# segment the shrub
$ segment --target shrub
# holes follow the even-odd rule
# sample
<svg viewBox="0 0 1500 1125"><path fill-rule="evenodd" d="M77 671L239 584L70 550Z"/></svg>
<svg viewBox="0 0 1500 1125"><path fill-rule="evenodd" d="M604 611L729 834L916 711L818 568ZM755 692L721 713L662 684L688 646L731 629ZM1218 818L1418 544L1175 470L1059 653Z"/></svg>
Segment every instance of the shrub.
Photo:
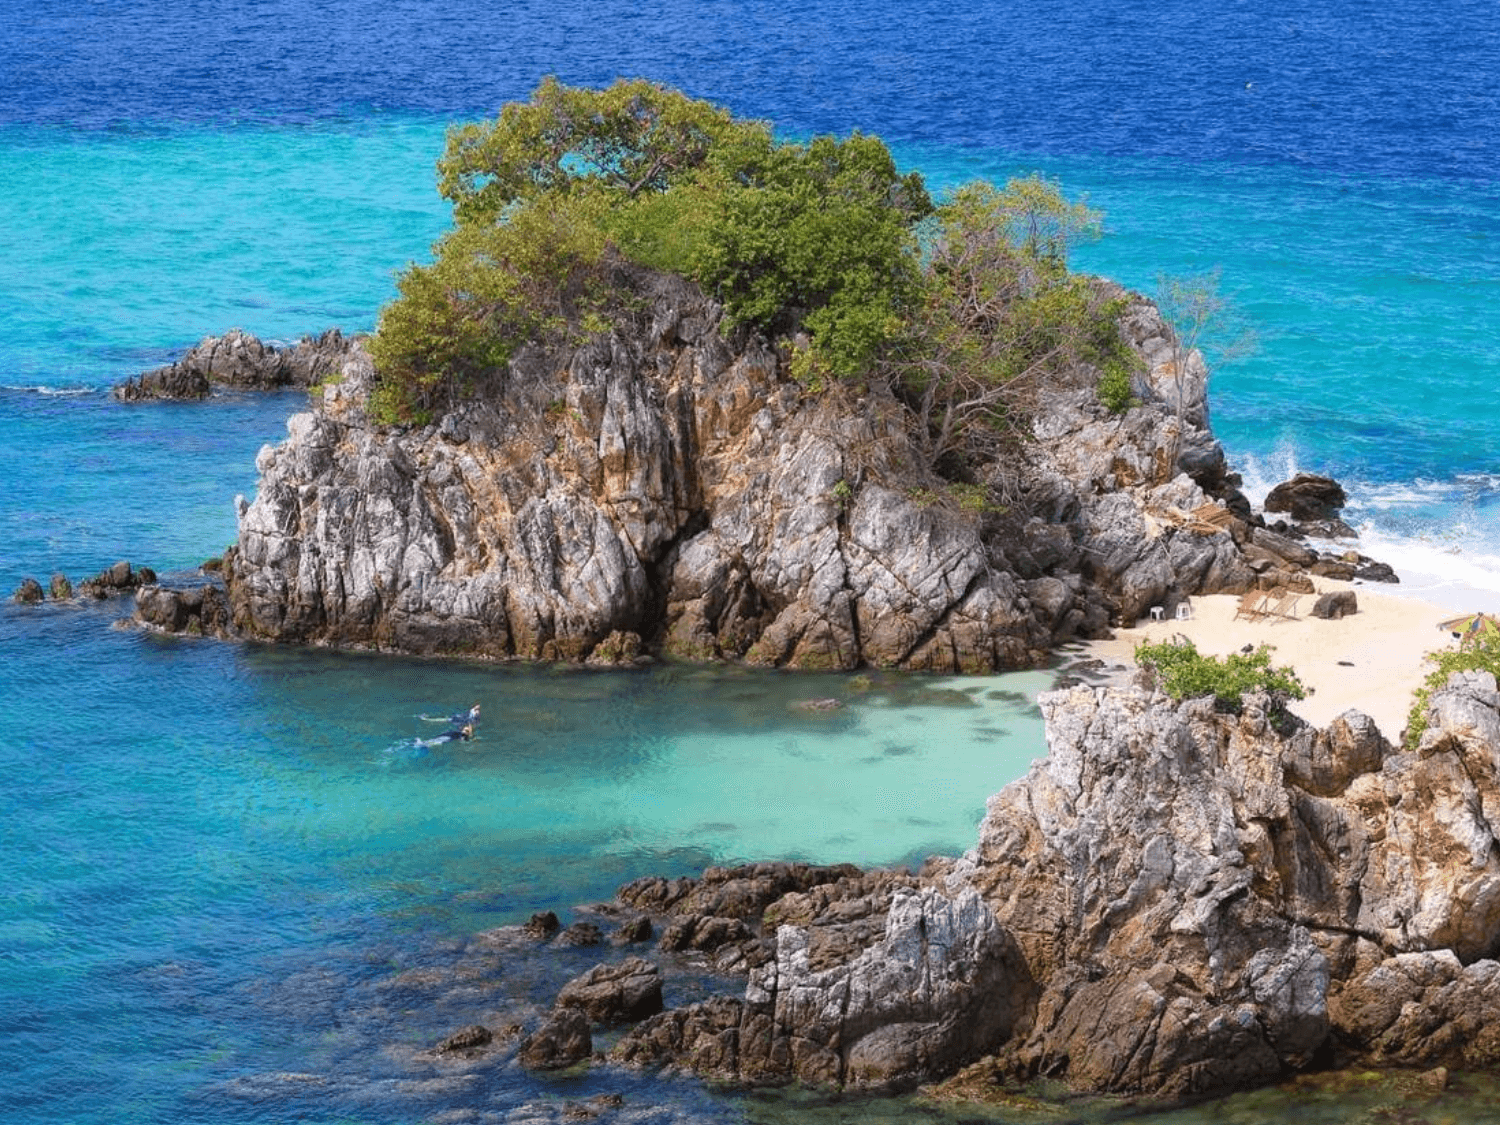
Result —
<svg viewBox="0 0 1500 1125"><path fill-rule="evenodd" d="M723 304L729 323L748 323L775 335L802 324L813 338L812 365L839 379L862 375L900 327L918 292L915 224L932 212L931 202L919 175L900 175L884 142L856 133L844 140L822 136L804 144L775 145L755 154L744 150L741 165L726 170L733 187L719 194L713 219L703 236L694 270L697 277Z"/></svg>
<svg viewBox="0 0 1500 1125"><path fill-rule="evenodd" d="M1306 689L1292 668L1272 668L1269 648L1263 644L1251 653L1234 653L1222 659L1199 654L1190 641L1137 645L1135 656L1136 662L1153 674L1161 690L1175 700L1212 695L1219 710L1239 714L1245 692L1258 689L1267 692L1279 708L1288 700L1305 698Z"/></svg>
<svg viewBox="0 0 1500 1125"><path fill-rule="evenodd" d="M1427 710L1433 693L1445 686L1450 675L1456 672L1488 671L1500 679L1500 637L1489 633L1457 649L1428 653L1425 658L1436 664L1436 668L1429 674L1414 695L1403 740L1406 748L1415 750L1428 726Z"/></svg>

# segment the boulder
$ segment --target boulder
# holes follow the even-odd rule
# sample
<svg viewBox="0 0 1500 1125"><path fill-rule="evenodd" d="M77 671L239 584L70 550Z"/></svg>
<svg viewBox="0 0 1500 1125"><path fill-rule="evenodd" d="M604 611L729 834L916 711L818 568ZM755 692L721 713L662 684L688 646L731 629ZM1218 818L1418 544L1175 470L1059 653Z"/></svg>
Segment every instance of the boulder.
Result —
<svg viewBox="0 0 1500 1125"><path fill-rule="evenodd" d="M49 587L49 596L54 600L70 600L73 596L73 586L70 580L64 575L60 573L56 573L51 576Z"/></svg>
<svg viewBox="0 0 1500 1125"><path fill-rule="evenodd" d="M12 595L12 600L17 603L24 604L36 604L42 602L46 595L41 585L35 578L27 577L22 580Z"/></svg>
<svg viewBox="0 0 1500 1125"><path fill-rule="evenodd" d="M1294 478L1276 485L1267 496L1264 506L1265 511L1273 513L1286 512L1297 522L1316 521L1334 521L1347 502L1347 496L1342 486L1332 478L1313 474L1298 473Z"/></svg>
<svg viewBox="0 0 1500 1125"><path fill-rule="evenodd" d="M529 937L539 940L546 940L555 936L561 929L560 921L555 912L547 911L534 913L522 927L522 932Z"/></svg>
<svg viewBox="0 0 1500 1125"><path fill-rule="evenodd" d="M80 582L77 588L78 595L100 599L136 590L142 585L155 583L157 579L155 572L148 567L134 568L130 562L121 560L93 577Z"/></svg>
<svg viewBox="0 0 1500 1125"><path fill-rule="evenodd" d="M591 922L575 922L562 930L558 936L559 944L567 946L586 947L600 945L604 939L602 933L597 925Z"/></svg>
<svg viewBox="0 0 1500 1125"><path fill-rule="evenodd" d="M291 348L268 344L236 327L221 337L206 337L171 365L144 373L115 387L112 394L123 402L155 399L200 400L208 397L215 386L256 389L308 388L337 375L354 342L333 328L316 337L305 337Z"/></svg>
<svg viewBox="0 0 1500 1125"><path fill-rule="evenodd" d="M634 944L651 940L654 934L654 928L649 918L643 917L637 917L625 921L620 924L611 939L621 944Z"/></svg>
<svg viewBox="0 0 1500 1125"><path fill-rule="evenodd" d="M1323 619L1339 619L1358 612L1356 593L1351 590L1341 590L1321 594L1309 612L1311 616Z"/></svg>
<svg viewBox="0 0 1500 1125"><path fill-rule="evenodd" d="M598 965L565 985L555 1001L558 1007L579 1010L591 1023L612 1024L637 1021L663 1010L661 972L655 965L637 956L621 962Z"/></svg>
<svg viewBox="0 0 1500 1125"><path fill-rule="evenodd" d="M589 1058L593 1050L588 1018L580 1011L565 1007L554 1009L540 1028L523 1039L519 1047L518 1058L522 1065L530 1069L539 1070L562 1069Z"/></svg>
<svg viewBox="0 0 1500 1125"><path fill-rule="evenodd" d="M493 1041L493 1033L485 1026L476 1024L459 1029L440 1042L434 1050L440 1054L462 1053L474 1051L487 1046Z"/></svg>

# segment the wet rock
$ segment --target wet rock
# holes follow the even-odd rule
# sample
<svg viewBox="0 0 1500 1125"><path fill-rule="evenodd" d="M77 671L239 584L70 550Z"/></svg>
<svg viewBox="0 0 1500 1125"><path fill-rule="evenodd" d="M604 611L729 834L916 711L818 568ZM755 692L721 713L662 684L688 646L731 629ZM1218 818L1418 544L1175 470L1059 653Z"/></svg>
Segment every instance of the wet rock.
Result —
<svg viewBox="0 0 1500 1125"><path fill-rule="evenodd" d="M11 596L13 601L20 604L37 604L45 600L45 593L41 585L35 578L28 577L23 579Z"/></svg>
<svg viewBox="0 0 1500 1125"><path fill-rule="evenodd" d="M540 1028L522 1040L518 1054L519 1061L529 1069L546 1070L564 1068L589 1058L593 1049L588 1018L576 1008L555 1008Z"/></svg>
<svg viewBox="0 0 1500 1125"><path fill-rule="evenodd" d="M622 962L601 964L566 984L555 1001L558 1007L576 1009L584 1014L591 1023L614 1024L637 1021L662 1011L662 976L657 966L639 957L632 957Z"/></svg>
<svg viewBox="0 0 1500 1125"><path fill-rule="evenodd" d="M709 867L700 878L667 880L650 877L635 881L620 888L616 895L619 901L629 907L655 914L694 915L759 921L768 906L785 895L862 874L859 868L851 864L815 865L795 863L758 863L731 868Z"/></svg>
<svg viewBox="0 0 1500 1125"><path fill-rule="evenodd" d="M78 583L77 592L80 596L102 599L135 590L145 584L151 584L157 581L156 573L148 567L134 568L130 562L121 560L93 577Z"/></svg>
<svg viewBox="0 0 1500 1125"><path fill-rule="evenodd" d="M143 625L166 632L219 637L228 636L230 627L229 607L223 587L211 584L181 589L152 585L142 586L136 593L135 619Z"/></svg>
<svg viewBox="0 0 1500 1125"><path fill-rule="evenodd" d="M123 402L155 399L200 400L208 397L215 386L256 389L308 388L338 374L339 367L348 358L353 341L345 338L338 329L331 329L317 337L305 337L291 348L268 344L237 328L220 337L208 336L172 364L142 374L115 387L112 394Z"/></svg>
<svg viewBox="0 0 1500 1125"><path fill-rule="evenodd" d="M654 934L654 929L649 918L643 916L627 920L621 923L613 935L613 940L623 944L634 944L651 940Z"/></svg>
<svg viewBox="0 0 1500 1125"><path fill-rule="evenodd" d="M1267 496L1264 507L1267 512L1285 512L1298 522L1335 520L1347 501L1346 493L1338 482L1325 476L1298 473L1293 479L1276 485Z"/></svg>
<svg viewBox="0 0 1500 1125"><path fill-rule="evenodd" d="M550 911L534 913L522 927L522 931L526 936L539 940L548 940L557 934L561 927L560 922L556 914Z"/></svg>
<svg viewBox="0 0 1500 1125"><path fill-rule="evenodd" d="M847 913L856 921L878 911L881 923L861 941L831 933L847 926L836 910L823 926L778 925L772 959L752 972L743 1001L717 998L651 1018L630 1031L611 1053L611 1058L636 1065L652 1065L670 1060L684 1062L700 1073L749 1081L789 1079L880 1088L899 1087L946 1072L997 1045L1024 1009L1028 985L1015 948L975 892L965 891L952 898L934 888L901 887L879 904L863 902ZM821 894L824 907L841 899Z"/></svg>
<svg viewBox="0 0 1500 1125"><path fill-rule="evenodd" d="M559 944L568 946L583 947L597 946L603 943L603 937L602 932L596 924L589 922L575 922L562 931L558 937Z"/></svg>
<svg viewBox="0 0 1500 1125"><path fill-rule="evenodd" d="M440 1042L435 1049L436 1053L447 1054L473 1051L490 1045L494 1038L493 1034L486 1026L476 1024L459 1029Z"/></svg>
<svg viewBox="0 0 1500 1125"><path fill-rule="evenodd" d="M1385 563L1370 561L1366 561L1356 569L1354 577L1360 580L1393 583L1399 583L1399 577L1392 567Z"/></svg>
<svg viewBox="0 0 1500 1125"><path fill-rule="evenodd" d="M756 936L741 919L706 915L695 915L670 924L664 931L658 943L658 949L670 952L681 952L690 950L713 952L727 944L743 942Z"/></svg>
<svg viewBox="0 0 1500 1125"><path fill-rule="evenodd" d="M51 576L49 586L49 595L54 600L62 601L71 599L74 593L73 586L70 580L64 574L56 573Z"/></svg>

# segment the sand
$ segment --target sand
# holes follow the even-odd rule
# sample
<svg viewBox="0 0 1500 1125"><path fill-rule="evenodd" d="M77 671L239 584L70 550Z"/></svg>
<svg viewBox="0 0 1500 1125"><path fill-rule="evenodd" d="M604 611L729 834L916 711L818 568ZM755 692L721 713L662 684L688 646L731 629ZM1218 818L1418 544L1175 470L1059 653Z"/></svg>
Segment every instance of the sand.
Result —
<svg viewBox="0 0 1500 1125"><path fill-rule="evenodd" d="M1434 667L1424 654L1458 645L1451 635L1438 629L1438 623L1456 616L1453 609L1408 597L1380 593L1369 585L1317 579L1319 592L1352 588L1358 601L1358 613L1338 620L1325 620L1309 616L1317 595L1302 595L1291 609L1294 617L1266 617L1253 621L1237 615L1242 599L1234 595L1197 596L1191 600L1192 615L1188 620L1139 621L1134 628L1117 629L1114 639L1087 642L1081 656L1134 668L1133 651L1138 644L1163 642L1179 635L1191 640L1201 654L1223 656L1249 645L1271 645L1273 665L1293 667L1303 683L1312 689L1306 699L1292 703L1289 709L1319 727L1349 708L1369 714L1389 741L1398 741L1404 728L1414 692Z"/></svg>

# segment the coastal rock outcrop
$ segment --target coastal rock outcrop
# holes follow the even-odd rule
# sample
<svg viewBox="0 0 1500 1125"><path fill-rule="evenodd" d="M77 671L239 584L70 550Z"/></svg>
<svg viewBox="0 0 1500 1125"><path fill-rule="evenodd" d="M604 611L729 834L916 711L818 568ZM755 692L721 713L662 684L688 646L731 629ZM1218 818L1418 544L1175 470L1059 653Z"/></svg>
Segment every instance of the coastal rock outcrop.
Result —
<svg viewBox="0 0 1500 1125"><path fill-rule="evenodd" d="M1268 513L1286 513L1295 521L1322 521L1336 519L1348 500L1345 491L1337 481L1322 475L1299 473L1290 480L1276 485L1267 495L1264 506Z"/></svg>
<svg viewBox="0 0 1500 1125"><path fill-rule="evenodd" d="M1350 711L1320 731L1278 711L1268 697L1250 694L1240 715L1219 713L1210 698L1178 704L1136 689L1080 687L1043 696L1050 755L991 799L976 848L956 860L933 861L919 874L778 868L711 869L702 880L644 880L623 889L613 910L646 910L673 925L687 918L737 916L747 931L717 963L745 975L745 991L666 1011L634 1026L609 1053L612 1061L641 1067L671 1063L720 1079L748 1082L788 1080L884 1088L944 1077L984 1055L971 1071L1008 1084L1045 1076L1082 1091L1191 1097L1245 1088L1323 1063L1482 1067L1500 1066L1500 1041L1487 1020L1500 988L1500 692L1488 673L1464 673L1431 696L1427 728L1415 750L1391 746L1367 717Z"/></svg>
<svg viewBox="0 0 1500 1125"><path fill-rule="evenodd" d="M1287 550L1251 555L1252 539L1219 446L1208 429L1201 362L1180 378L1166 358L1168 330L1149 303L1136 298L1121 324L1142 359L1135 405L1120 415L1103 408L1087 372L1050 390L1027 443L976 486L986 502L966 511L917 462L905 408L879 386L810 392L787 376L787 357L748 333L720 334L720 309L681 279L630 268L620 283L633 292L637 318L561 353L524 352L512 362L503 390L420 428L377 426L368 409L375 376L363 349L352 347L312 411L291 419L286 442L260 451L258 495L240 506L239 540L223 566L233 635L410 652L627 663L646 653L815 669L873 666L972 672L1034 665L1060 640L1092 635L1193 594L1273 585L1303 565Z"/></svg>
<svg viewBox="0 0 1500 1125"><path fill-rule="evenodd" d="M148 567L134 567L129 561L121 560L92 577L80 580L76 585L62 573L53 573L45 590L37 579L30 577L24 578L13 594L13 600L19 603L38 604L49 598L53 601L67 601L79 596L99 600L138 590L143 587L153 587L158 579L155 571Z"/></svg>
<svg viewBox="0 0 1500 1125"><path fill-rule="evenodd" d="M262 390L312 387L336 373L356 343L337 329L331 329L316 337L309 336L290 346L275 346L235 327L221 337L207 336L174 363L142 374L115 387L112 394L121 401L138 401L155 399L194 400L207 398L215 386Z"/></svg>

